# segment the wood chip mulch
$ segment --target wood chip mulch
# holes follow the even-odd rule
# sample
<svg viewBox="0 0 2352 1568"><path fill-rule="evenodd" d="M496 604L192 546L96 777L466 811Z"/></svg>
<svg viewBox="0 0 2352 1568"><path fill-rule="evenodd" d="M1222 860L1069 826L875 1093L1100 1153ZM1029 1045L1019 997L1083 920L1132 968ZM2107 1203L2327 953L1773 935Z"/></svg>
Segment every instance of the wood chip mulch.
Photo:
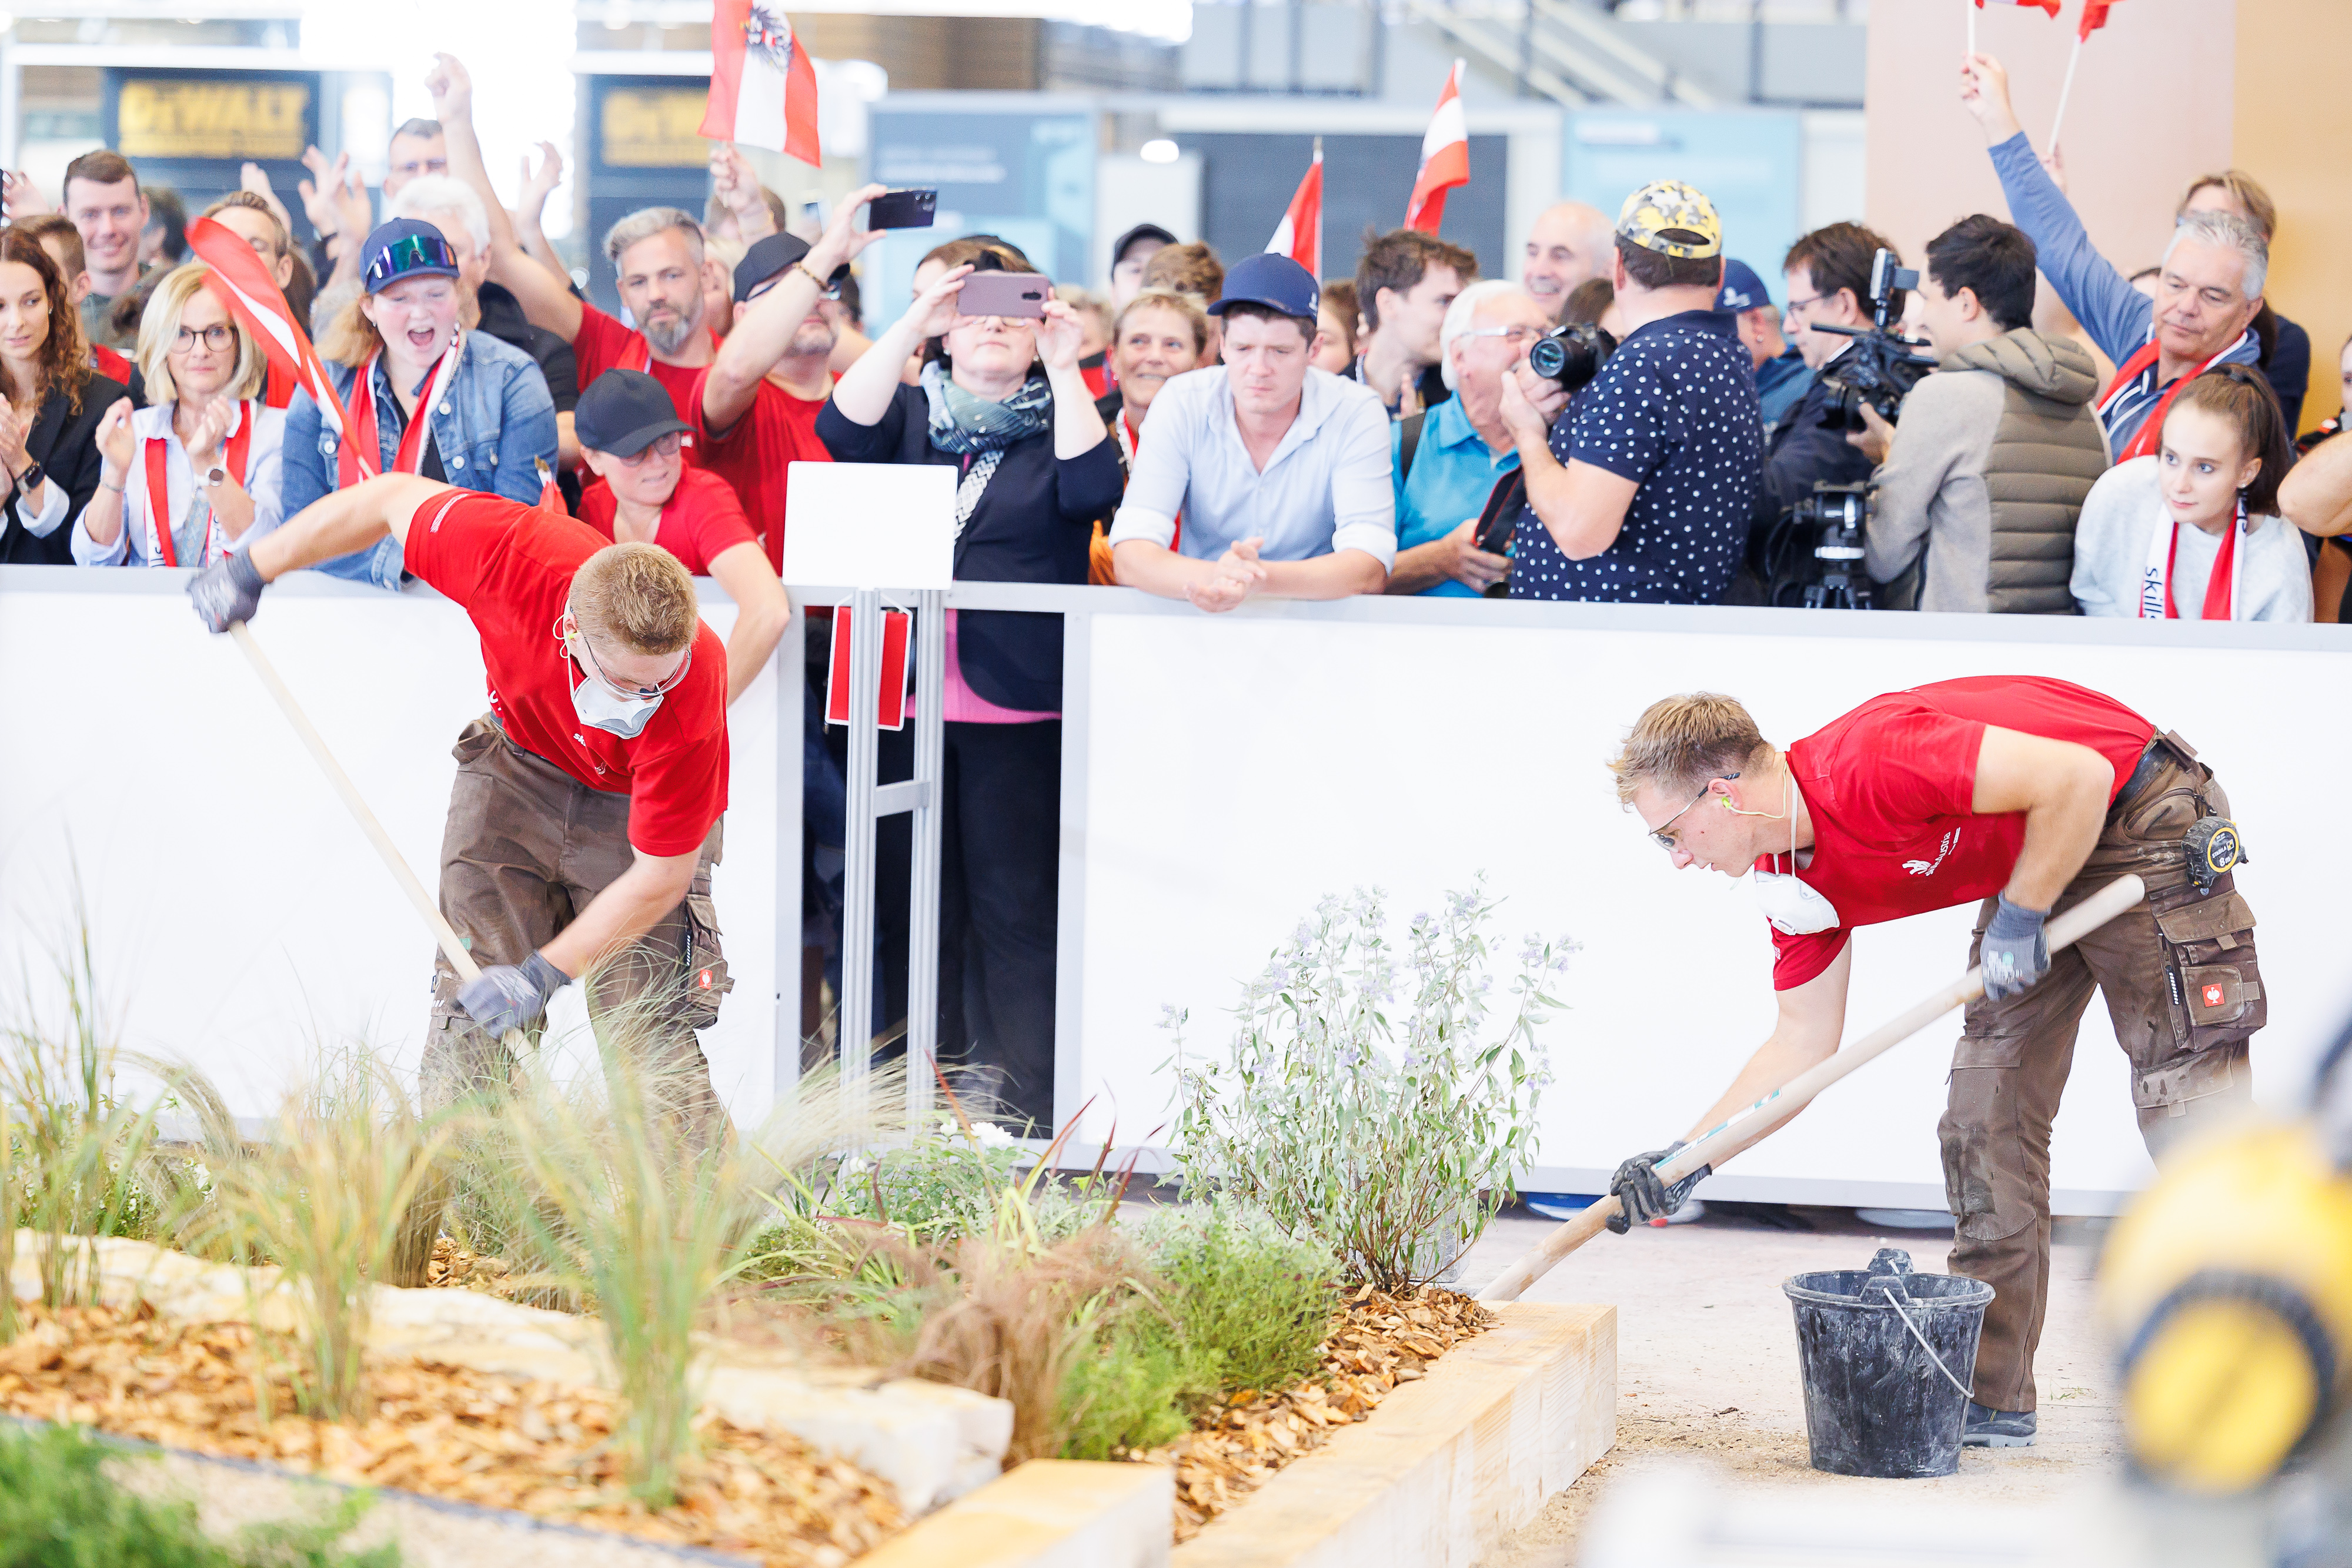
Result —
<svg viewBox="0 0 2352 1568"><path fill-rule="evenodd" d="M1280 1469L1329 1440L1336 1429L1364 1418L1396 1385L1422 1378L1429 1363L1500 1320L1468 1296L1432 1286L1407 1297L1392 1296L1366 1284L1342 1304L1320 1349L1321 1374L1281 1393L1241 1390L1206 1414L1186 1438L1131 1458L1170 1464L1177 1470L1174 1541L1192 1540L1210 1520L1242 1501Z"/></svg>
<svg viewBox="0 0 2352 1568"><path fill-rule="evenodd" d="M699 1451L683 1467L677 1502L656 1513L627 1495L613 1438L616 1400L604 1390L504 1378L423 1361L390 1362L371 1370L376 1410L366 1421L344 1426L283 1413L265 1423L257 1407L255 1334L246 1324L177 1328L142 1312L21 1307L27 1319L15 1343L0 1347L0 1411L30 1419L76 1423L190 1451L261 1460L348 1484L395 1488L674 1544L742 1552L775 1568L838 1568L906 1526L890 1486L851 1464L818 1454L789 1435L748 1431L709 1416L697 1423ZM276 1409L292 1408L286 1384L270 1378Z"/></svg>

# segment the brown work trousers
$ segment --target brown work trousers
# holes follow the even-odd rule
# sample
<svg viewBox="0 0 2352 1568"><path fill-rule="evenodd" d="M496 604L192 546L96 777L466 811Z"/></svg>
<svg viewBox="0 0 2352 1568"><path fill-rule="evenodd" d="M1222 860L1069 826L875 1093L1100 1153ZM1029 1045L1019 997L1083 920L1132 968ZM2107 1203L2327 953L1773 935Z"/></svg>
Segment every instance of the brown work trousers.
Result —
<svg viewBox="0 0 2352 1568"><path fill-rule="evenodd" d="M515 747L489 715L467 725L453 751L459 764L446 828L439 892L440 909L480 965L515 965L549 942L635 861L627 835L630 797L587 788L552 763ZM604 1050L622 1045L659 1075L669 1112L682 1118L699 1144L719 1135L725 1121L694 1030L714 1020L719 997L730 988L719 953L710 877L721 850L720 828L714 824L685 901L623 952L606 958L587 977L589 1009ZM445 956L436 955L432 1014L420 1073L424 1103L443 1107L470 1093L502 1094L515 1065L505 1044L479 1029L456 1002L460 982ZM524 1031L535 1045L540 1025Z"/></svg>
<svg viewBox="0 0 2352 1568"><path fill-rule="evenodd" d="M2254 955L2252 915L2227 873L2202 895L2189 882L2180 839L2200 817L2230 813L2225 793L2184 742L2159 737L2153 768L2111 808L2096 847L2053 910L2063 912L2124 873L2144 878L2149 898L2053 956L2051 971L2029 990L1999 1002L1980 998L1968 1008L1949 1080L1948 1108L1939 1125L1948 1204L1957 1222L1950 1270L1994 1286L1979 1347L1973 1386L1976 1403L2001 1411L2036 1409L2032 1365L2051 1288L2050 1135L2074 1054L2079 1021L2095 986L2101 993L2130 1068L2139 1128L2154 1158L2202 1120L2242 1108L2252 1092L2247 1040L2266 1014ZM1978 913L1971 966L1996 904L1989 898Z"/></svg>

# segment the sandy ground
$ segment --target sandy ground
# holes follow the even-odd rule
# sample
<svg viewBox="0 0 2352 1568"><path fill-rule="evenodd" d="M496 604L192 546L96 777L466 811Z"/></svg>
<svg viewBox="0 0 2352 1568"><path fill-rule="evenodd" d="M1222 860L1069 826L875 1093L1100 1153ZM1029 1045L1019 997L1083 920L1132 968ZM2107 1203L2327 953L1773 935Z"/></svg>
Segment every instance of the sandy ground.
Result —
<svg viewBox="0 0 2352 1568"><path fill-rule="evenodd" d="M2091 1325L2091 1281L2098 1237L2095 1222L2062 1221L2053 1264L2053 1302L2036 1364L2041 1403L2040 1441L2032 1449L1964 1449L1958 1475L1935 1479L1871 1480L1825 1477L1809 1465L1792 1316L1780 1282L1801 1270L1864 1268L1879 1245L1907 1249L1918 1271L1943 1271L1949 1234L1873 1230L1843 1209L1787 1210L1811 1231L1785 1230L1719 1209L1699 1223L1597 1238L1530 1289L1527 1300L1612 1303L1619 1308L1620 1416L1617 1448L1492 1558L1486 1568L1564 1568L1575 1563L1578 1532L1594 1503L1615 1482L1673 1460L1702 1459L1747 1486L1833 1484L1864 1495L2020 1505L2044 1503L2116 1469L2120 1458L2109 1351ZM1464 1263L1463 1286L1475 1291L1543 1234L1550 1222L1516 1214L1497 1220Z"/></svg>

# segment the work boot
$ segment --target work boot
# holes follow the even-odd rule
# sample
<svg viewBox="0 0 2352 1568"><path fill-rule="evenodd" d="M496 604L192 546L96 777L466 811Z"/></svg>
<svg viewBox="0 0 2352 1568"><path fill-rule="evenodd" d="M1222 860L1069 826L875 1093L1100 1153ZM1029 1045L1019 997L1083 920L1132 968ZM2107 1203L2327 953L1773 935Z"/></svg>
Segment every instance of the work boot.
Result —
<svg viewBox="0 0 2352 1568"><path fill-rule="evenodd" d="M2022 1448L2034 1446L2037 1426L2036 1412L2007 1412L1992 1409L1971 1401L1968 1406L1962 1438L1963 1447Z"/></svg>

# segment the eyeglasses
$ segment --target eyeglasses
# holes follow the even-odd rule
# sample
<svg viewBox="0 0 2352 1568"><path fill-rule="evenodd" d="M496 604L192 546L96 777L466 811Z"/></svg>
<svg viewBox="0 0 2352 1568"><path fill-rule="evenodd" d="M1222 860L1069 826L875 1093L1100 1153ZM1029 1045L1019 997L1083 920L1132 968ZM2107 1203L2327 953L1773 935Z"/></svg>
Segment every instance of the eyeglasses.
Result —
<svg viewBox="0 0 2352 1568"><path fill-rule="evenodd" d="M624 466L633 469L639 467L650 457L667 459L677 458L682 449L684 437L682 433L672 431L656 438L634 455L617 455L617 459Z"/></svg>
<svg viewBox="0 0 2352 1568"><path fill-rule="evenodd" d="M1500 338L1515 345L1528 341L1540 335L1540 329L1525 326L1506 327L1466 329L1456 336L1475 338Z"/></svg>
<svg viewBox="0 0 2352 1568"><path fill-rule="evenodd" d="M1715 779L1711 780L1682 808L1655 828L1647 830L1649 838L1663 849L1670 853L1678 848L1678 841L1670 830L1680 818L1706 799ZM1738 773L1717 776L1723 779L1737 779Z"/></svg>
<svg viewBox="0 0 2352 1568"><path fill-rule="evenodd" d="M644 686L618 681L603 669L586 638L579 630L568 609L558 627L567 647L575 645L585 657L592 671L608 688L624 696L641 698L658 697L678 685L688 673L691 664L691 646L675 672L667 679L653 686Z"/></svg>
<svg viewBox="0 0 2352 1568"><path fill-rule="evenodd" d="M408 234L381 246L366 263L363 278L364 291L373 294L409 273L426 267L445 269L452 275L458 269L454 251L446 240L436 235Z"/></svg>
<svg viewBox="0 0 2352 1568"><path fill-rule="evenodd" d="M171 348L171 352L179 355L190 354L200 340L208 350L220 351L228 348L235 340L235 329L227 324L215 324L200 330L184 327L179 328Z"/></svg>
<svg viewBox="0 0 2352 1568"><path fill-rule="evenodd" d="M1793 315L1804 308L1824 301L1831 297L1816 295L1801 299L1792 297L1785 308L1786 314Z"/></svg>

